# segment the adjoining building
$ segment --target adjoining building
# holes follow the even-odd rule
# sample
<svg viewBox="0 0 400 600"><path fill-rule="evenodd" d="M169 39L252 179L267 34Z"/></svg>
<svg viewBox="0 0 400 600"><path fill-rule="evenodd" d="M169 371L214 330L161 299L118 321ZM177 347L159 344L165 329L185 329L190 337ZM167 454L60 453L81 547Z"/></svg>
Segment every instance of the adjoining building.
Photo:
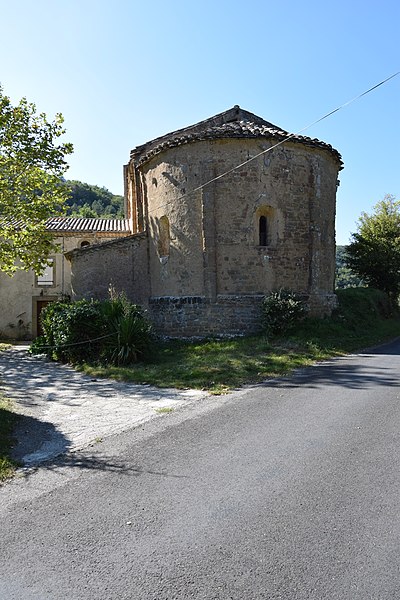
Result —
<svg viewBox="0 0 400 600"><path fill-rule="evenodd" d="M47 221L46 226L48 230L54 233L55 239L59 246L59 252L50 257L50 264L46 269L42 276L36 276L33 271L19 271L12 277L0 272L0 338L29 339L40 334L40 312L48 303L62 298L71 297L71 272L70 263L65 257L65 252L70 251L75 248L85 249L93 245L98 245L113 239L127 236L130 232L128 220L63 217L54 217Z"/></svg>
<svg viewBox="0 0 400 600"><path fill-rule="evenodd" d="M158 138L132 150L128 164L124 168L126 213L130 235L84 249L77 248L67 253L71 266L71 292L74 298L91 297L106 298L110 285L127 293L128 297L146 308L158 331L169 336L183 336L250 333L260 328L261 298L273 290L284 287L302 294L314 315L329 314L337 301L334 292L336 191L342 163L340 154L328 144L305 136L293 135L236 105L231 109L201 122Z"/></svg>

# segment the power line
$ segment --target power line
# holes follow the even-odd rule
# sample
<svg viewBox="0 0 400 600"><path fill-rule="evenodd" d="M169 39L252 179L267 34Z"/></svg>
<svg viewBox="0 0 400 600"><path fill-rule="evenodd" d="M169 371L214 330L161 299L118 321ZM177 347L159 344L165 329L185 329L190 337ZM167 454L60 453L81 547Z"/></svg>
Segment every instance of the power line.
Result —
<svg viewBox="0 0 400 600"><path fill-rule="evenodd" d="M48 345L40 344L40 349L54 349L65 348L87 344L100 340L114 336L119 334L117 332L113 332L115 333L108 334L98 337L90 339L87 339L83 341L72 343L60 343L52 345Z"/></svg>
<svg viewBox="0 0 400 600"><path fill-rule="evenodd" d="M254 156L202 184L197 187L173 200L168 201L156 207L150 212L153 213L161 208L167 206L173 202L177 202L201 190L212 183L228 175L244 166L263 155L267 153L291 139L291 138L296 137L313 126L353 103L354 102L364 96L381 86L400 74L400 70L375 85L339 106L333 110L325 114L300 130L298 132L290 134L283 139L267 149L260 152Z"/></svg>

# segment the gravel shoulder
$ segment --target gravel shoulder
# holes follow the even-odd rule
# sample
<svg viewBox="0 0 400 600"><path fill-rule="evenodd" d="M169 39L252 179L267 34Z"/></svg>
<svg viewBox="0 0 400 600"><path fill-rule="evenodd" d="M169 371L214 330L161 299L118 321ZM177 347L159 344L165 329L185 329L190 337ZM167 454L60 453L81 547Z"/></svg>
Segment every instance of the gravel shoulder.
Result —
<svg viewBox="0 0 400 600"><path fill-rule="evenodd" d="M72 367L52 362L43 357L32 356L27 352L29 345L19 345L0 354L0 391L13 401L17 411L24 416L16 431L17 444L14 450L14 458L26 466L33 466L53 458L60 454L84 448L108 436L127 430L159 415L157 410L164 408L175 409L209 395L205 392L193 390L159 389L149 385L139 385L103 379L94 379L76 371Z"/></svg>

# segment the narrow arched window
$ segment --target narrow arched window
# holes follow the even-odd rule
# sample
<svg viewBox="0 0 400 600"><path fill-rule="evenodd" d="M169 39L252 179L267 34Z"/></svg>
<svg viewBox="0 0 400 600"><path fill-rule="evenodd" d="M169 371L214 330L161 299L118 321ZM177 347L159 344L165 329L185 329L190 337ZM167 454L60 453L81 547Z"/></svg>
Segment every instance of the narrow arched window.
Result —
<svg viewBox="0 0 400 600"><path fill-rule="evenodd" d="M267 246L268 238L267 221L267 217L263 215L259 217L259 245L262 246Z"/></svg>
<svg viewBox="0 0 400 600"><path fill-rule="evenodd" d="M170 227L168 218L165 216L161 216L159 223L159 231L158 250L160 257L164 257L169 256L170 248Z"/></svg>

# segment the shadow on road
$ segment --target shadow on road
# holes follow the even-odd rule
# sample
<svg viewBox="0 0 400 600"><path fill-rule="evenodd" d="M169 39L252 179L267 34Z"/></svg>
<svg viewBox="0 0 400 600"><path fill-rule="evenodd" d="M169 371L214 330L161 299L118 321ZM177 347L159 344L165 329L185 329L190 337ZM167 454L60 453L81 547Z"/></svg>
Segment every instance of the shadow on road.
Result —
<svg viewBox="0 0 400 600"><path fill-rule="evenodd" d="M400 355L400 338L396 338L396 339L388 343L383 345L376 348L365 350L359 353L362 355L370 356L379 355Z"/></svg>
<svg viewBox="0 0 400 600"><path fill-rule="evenodd" d="M266 382L264 385L268 387L273 387L296 388L300 386L314 389L329 386L333 386L351 389L359 389L377 387L400 387L400 380L393 366L381 366L377 365L377 355L396 355L400 353L394 350L391 354L387 350L361 353L362 359L359 363L355 362L354 356L345 357L340 359L336 359L332 362L325 362L305 369L301 369L296 372L290 377Z"/></svg>
<svg viewBox="0 0 400 600"><path fill-rule="evenodd" d="M60 471L63 467L88 471L93 470L115 472L126 475L137 476L147 474L168 477L181 478L186 476L172 474L164 471L147 470L137 465L128 464L124 462L97 452L90 453L87 449L84 453L79 451L70 452L71 442L51 423L43 421L21 414L18 423L14 431L15 445L12 451L12 458L25 468L24 473L26 477L33 473L37 468ZM90 445L100 447L101 440Z"/></svg>
<svg viewBox="0 0 400 600"><path fill-rule="evenodd" d="M42 461L48 458L52 458L64 452L67 452L70 447L70 442L52 423L40 420L30 416L24 415L20 415L13 434L15 441L15 445L12 452L12 458L25 466L37 464Z"/></svg>
<svg viewBox="0 0 400 600"><path fill-rule="evenodd" d="M28 477L37 467L63 472L63 466L72 469L110 471L136 476L145 474L167 477L181 477L162 471L148 471L137 465L128 464L113 456L106 456L102 451L101 438L123 430L127 423L135 424L152 416L159 402L176 403L180 401L174 398L175 390L159 389L149 386L104 379L97 380L76 371L70 366L48 361L45 357L30 356L25 346L0 353L0 390L14 402L20 415L15 431L16 442L12 457L25 467L24 471Z"/></svg>
<svg viewBox="0 0 400 600"><path fill-rule="evenodd" d="M23 467L35 468L39 466L48 470L60 469L62 467L71 467L76 469L109 471L137 475L141 475L144 471L138 466L127 465L121 461L113 460L102 455L91 455L78 452L69 453L71 442L51 423L39 420L22 414L14 431L15 445L12 451L12 458L17 461ZM35 469L31 469L25 473L28 475Z"/></svg>
<svg viewBox="0 0 400 600"><path fill-rule="evenodd" d="M183 475L173 474L166 471L157 471L146 469L138 465L129 464L115 459L115 457L107 457L103 455L92 455L75 451L75 452L57 457L52 461L47 461L38 465L41 469L56 470L65 467L89 471L92 470L105 471L117 473L130 476L138 476L147 474L171 478L188 478L188 475Z"/></svg>

